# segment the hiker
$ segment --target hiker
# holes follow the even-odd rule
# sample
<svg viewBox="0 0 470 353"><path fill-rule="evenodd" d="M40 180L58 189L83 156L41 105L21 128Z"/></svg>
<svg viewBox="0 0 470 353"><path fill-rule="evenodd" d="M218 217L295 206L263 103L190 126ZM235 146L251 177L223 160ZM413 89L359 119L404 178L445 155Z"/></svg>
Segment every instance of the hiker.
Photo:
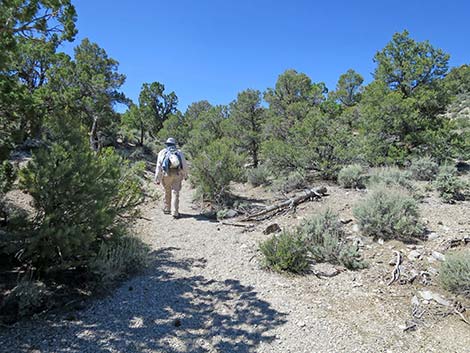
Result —
<svg viewBox="0 0 470 353"><path fill-rule="evenodd" d="M166 147L158 153L157 165L155 175L155 180L158 185L162 184L165 193L164 200L164 205L163 212L166 214L170 214L173 208L173 218L179 218L179 193L181 189L183 179L187 180L188 172L186 161L183 154L176 146L176 140L173 138L168 138L165 143Z"/></svg>

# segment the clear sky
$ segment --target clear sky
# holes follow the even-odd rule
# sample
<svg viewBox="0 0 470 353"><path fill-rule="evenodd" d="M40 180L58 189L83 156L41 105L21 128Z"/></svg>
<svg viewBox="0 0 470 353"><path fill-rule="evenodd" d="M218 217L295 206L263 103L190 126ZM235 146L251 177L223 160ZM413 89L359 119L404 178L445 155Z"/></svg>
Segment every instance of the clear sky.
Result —
<svg viewBox="0 0 470 353"><path fill-rule="evenodd" d="M429 40L433 46L440 48L451 55L451 67L470 62L470 1L462 0L407 0L384 1L376 0L331 0L321 1L293 0L287 1L264 0L76 0L78 34L74 46L86 37L104 48L111 57L119 61L119 71L127 76L123 89L125 94L136 102L143 82L162 82L168 91L175 91L179 99L179 109L184 111L190 103L205 99L214 104L226 104L235 99L238 92L248 88L263 90L273 87L279 74L290 68L306 73L315 82L325 82L330 90L334 89L339 76L350 68L355 69L370 83L375 66L373 59L374 54L385 46L395 32L408 30L411 37L418 41ZM71 47L67 46L65 50L69 53Z"/></svg>

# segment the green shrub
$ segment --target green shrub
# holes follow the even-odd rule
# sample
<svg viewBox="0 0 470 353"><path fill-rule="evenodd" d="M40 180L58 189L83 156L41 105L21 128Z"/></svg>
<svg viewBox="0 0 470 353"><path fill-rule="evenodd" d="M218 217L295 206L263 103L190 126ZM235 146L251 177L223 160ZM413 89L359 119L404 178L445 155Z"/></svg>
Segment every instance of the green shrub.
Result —
<svg viewBox="0 0 470 353"><path fill-rule="evenodd" d="M363 201L359 203L353 208L353 212L364 235L387 239L418 237L423 234L423 227L419 218L417 202L405 190L398 188L390 188L383 185L378 185Z"/></svg>
<svg viewBox="0 0 470 353"><path fill-rule="evenodd" d="M111 149L106 149L95 155L84 140L80 143L64 141L60 143L54 143L48 148L44 148L38 151L28 165L20 174L20 186L30 193L34 200L34 205L37 213L30 227L24 247L24 257L42 270L51 269L56 266L63 267L84 263L95 254L103 237L111 233L120 220L117 216L133 210L143 197L139 179L134 172L143 166L131 167Z"/></svg>
<svg viewBox="0 0 470 353"><path fill-rule="evenodd" d="M278 235L274 235L260 244L260 249L264 257L264 265L268 268L278 272L282 272L285 271L295 273L301 273L305 271L309 264L307 256L307 249L303 241L297 232L292 232L284 231Z"/></svg>
<svg viewBox="0 0 470 353"><path fill-rule="evenodd" d="M4 162L0 164L0 220L8 218L7 211L5 208L4 199L5 195L12 187L15 176L15 172L13 167L8 161L4 161Z"/></svg>
<svg viewBox="0 0 470 353"><path fill-rule="evenodd" d="M275 180L272 185L272 191L286 193L299 189L304 189L307 185L307 179L305 171L300 169L292 172L287 175L287 177L281 177Z"/></svg>
<svg viewBox="0 0 470 353"><path fill-rule="evenodd" d="M247 180L251 185L255 187L263 185L268 185L270 181L269 178L270 178L270 174L267 168L263 166L260 166L256 168L251 168L246 170L246 174Z"/></svg>
<svg viewBox="0 0 470 353"><path fill-rule="evenodd" d="M414 187L412 181L411 176L411 172L400 169L396 167L383 167L381 168L376 168L372 169L367 182L367 187L372 187L378 184L384 184L388 186L396 186L404 188L408 190L413 190Z"/></svg>
<svg viewBox="0 0 470 353"><path fill-rule="evenodd" d="M343 265L349 269L357 269L364 268L365 264L361 258L358 247L345 239L345 233L343 228L338 219L337 215L330 210L326 211L304 222L299 230L302 235L305 244L312 256L317 261Z"/></svg>
<svg viewBox="0 0 470 353"><path fill-rule="evenodd" d="M100 283L108 283L120 278L127 274L136 272L148 266L150 259L150 247L139 239L128 235L118 236L106 242L102 242L96 255L90 261L89 267L91 272L98 278Z"/></svg>
<svg viewBox="0 0 470 353"><path fill-rule="evenodd" d="M192 171L191 176L193 185L196 185L198 194L207 200L213 201L218 204L225 204L229 198L230 186L230 182L240 180L243 175L242 167L243 157L234 152L229 141L224 139L220 139L213 142L204 149L194 160L192 166Z"/></svg>
<svg viewBox="0 0 470 353"><path fill-rule="evenodd" d="M361 165L357 164L352 164L354 165L349 165L341 169L338 175L338 182L342 187L347 188L364 188L365 186L364 181L365 183L365 176L364 169Z"/></svg>
<svg viewBox="0 0 470 353"><path fill-rule="evenodd" d="M7 161L3 161L3 163L0 163L0 196L1 196L6 193L11 189L15 176L15 174L13 166Z"/></svg>
<svg viewBox="0 0 470 353"><path fill-rule="evenodd" d="M444 288L455 293L463 295L470 298L470 251L467 250L446 255L446 259L442 264L440 269L439 278L441 283Z"/></svg>
<svg viewBox="0 0 470 353"><path fill-rule="evenodd" d="M437 163L429 156L424 156L426 157L416 158L412 159L411 164L409 169L413 177L417 180L425 181L429 181L434 180L438 172L439 167Z"/></svg>
<svg viewBox="0 0 470 353"><path fill-rule="evenodd" d="M34 281L29 278L22 278L18 283L8 294L5 298L1 309L16 319L23 317L29 316L42 310L46 303L46 299L48 292L44 283L38 281Z"/></svg>
<svg viewBox="0 0 470 353"><path fill-rule="evenodd" d="M446 202L450 203L456 200L465 200L465 195L466 183L458 177L456 167L449 165L443 165L439 170L438 176L435 181L435 185L436 189L439 193L440 197Z"/></svg>

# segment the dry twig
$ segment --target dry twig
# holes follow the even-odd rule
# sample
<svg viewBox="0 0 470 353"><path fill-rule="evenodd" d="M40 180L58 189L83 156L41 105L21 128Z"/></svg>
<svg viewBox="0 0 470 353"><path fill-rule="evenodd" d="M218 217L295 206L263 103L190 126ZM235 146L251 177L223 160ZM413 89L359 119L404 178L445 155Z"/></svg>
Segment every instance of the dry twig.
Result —
<svg viewBox="0 0 470 353"><path fill-rule="evenodd" d="M402 257L400 252L398 251L394 251L394 252L396 255L396 263L393 271L391 280L386 284L389 286L400 278L400 266L402 262Z"/></svg>

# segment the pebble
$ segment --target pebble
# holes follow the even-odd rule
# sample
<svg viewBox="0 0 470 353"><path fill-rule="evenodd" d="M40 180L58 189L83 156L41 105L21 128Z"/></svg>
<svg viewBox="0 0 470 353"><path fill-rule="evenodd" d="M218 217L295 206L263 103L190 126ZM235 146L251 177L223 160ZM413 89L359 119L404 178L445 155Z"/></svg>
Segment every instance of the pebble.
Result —
<svg viewBox="0 0 470 353"><path fill-rule="evenodd" d="M445 261L445 255L439 252L435 251L432 252L432 257L439 261Z"/></svg>
<svg viewBox="0 0 470 353"><path fill-rule="evenodd" d="M427 236L427 240L429 241L434 240L440 237L440 235L434 232L430 233Z"/></svg>
<svg viewBox="0 0 470 353"><path fill-rule="evenodd" d="M418 259L422 256L421 252L420 252L417 250L412 250L407 256L409 260L414 261Z"/></svg>

